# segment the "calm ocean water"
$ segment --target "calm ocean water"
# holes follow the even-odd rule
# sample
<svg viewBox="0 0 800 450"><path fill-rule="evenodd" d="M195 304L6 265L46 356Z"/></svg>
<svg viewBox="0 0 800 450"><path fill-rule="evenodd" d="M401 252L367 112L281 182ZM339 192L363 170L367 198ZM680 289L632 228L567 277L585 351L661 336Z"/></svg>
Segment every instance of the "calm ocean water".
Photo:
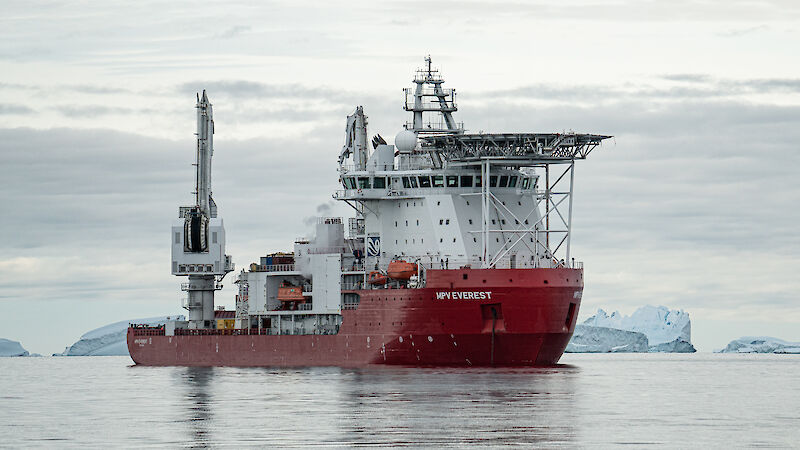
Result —
<svg viewBox="0 0 800 450"><path fill-rule="evenodd" d="M372 368L364 369L317 368L283 369L134 367L128 357L0 358L0 447L241 447L245 446L312 447L404 446L433 448L479 446L562 447L657 446L670 448L725 447L800 447L800 357L791 355L643 354L621 355L566 355L560 367L544 369L461 369Z"/></svg>

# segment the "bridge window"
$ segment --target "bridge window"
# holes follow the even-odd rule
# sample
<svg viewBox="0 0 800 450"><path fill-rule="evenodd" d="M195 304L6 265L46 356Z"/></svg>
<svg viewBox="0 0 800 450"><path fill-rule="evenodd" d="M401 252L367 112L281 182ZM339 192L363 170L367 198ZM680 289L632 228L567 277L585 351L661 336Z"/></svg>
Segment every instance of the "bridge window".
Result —
<svg viewBox="0 0 800 450"><path fill-rule="evenodd" d="M528 178L523 178L522 183L522 189L528 189L530 183L530 179Z"/></svg>
<svg viewBox="0 0 800 450"><path fill-rule="evenodd" d="M447 176L446 179L447 183L447 187L458 187L458 176Z"/></svg>
<svg viewBox="0 0 800 450"><path fill-rule="evenodd" d="M497 176L490 176L490 187L497 187Z"/></svg>
<svg viewBox="0 0 800 450"><path fill-rule="evenodd" d="M426 176L420 176L418 177L419 181L419 186L422 188L430 188L431 186L431 182L430 177Z"/></svg>
<svg viewBox="0 0 800 450"><path fill-rule="evenodd" d="M516 187L517 183L517 176L511 176L509 182L509 187Z"/></svg>
<svg viewBox="0 0 800 450"><path fill-rule="evenodd" d="M475 177L475 187L482 187L482 182L483 178L482 175L480 175Z"/></svg>
<svg viewBox="0 0 800 450"><path fill-rule="evenodd" d="M469 176L461 176L461 187L472 187L472 181L473 177L468 175Z"/></svg>
<svg viewBox="0 0 800 450"><path fill-rule="evenodd" d="M443 176L439 175L437 175L432 177L433 185L433 187L444 187L444 181Z"/></svg>
<svg viewBox="0 0 800 450"><path fill-rule="evenodd" d="M509 177L505 175L500 177L499 187L507 187L508 185Z"/></svg>
<svg viewBox="0 0 800 450"><path fill-rule="evenodd" d="M375 177L373 181L373 187L376 189L382 189L386 188L386 179L383 177Z"/></svg>
<svg viewBox="0 0 800 450"><path fill-rule="evenodd" d="M359 189L370 189L370 181L369 177L358 177L358 185Z"/></svg>
<svg viewBox="0 0 800 450"><path fill-rule="evenodd" d="M408 177L402 177L402 183L404 188L409 188L411 187L410 182Z"/></svg>
<svg viewBox="0 0 800 450"><path fill-rule="evenodd" d="M354 178L352 177L345 177L344 180L345 187L349 189L355 189L356 187L356 183Z"/></svg>
<svg viewBox="0 0 800 450"><path fill-rule="evenodd" d="M413 188L417 188L418 186L417 182L417 178L412 176L411 178L410 176L410 181L412 189Z"/></svg>

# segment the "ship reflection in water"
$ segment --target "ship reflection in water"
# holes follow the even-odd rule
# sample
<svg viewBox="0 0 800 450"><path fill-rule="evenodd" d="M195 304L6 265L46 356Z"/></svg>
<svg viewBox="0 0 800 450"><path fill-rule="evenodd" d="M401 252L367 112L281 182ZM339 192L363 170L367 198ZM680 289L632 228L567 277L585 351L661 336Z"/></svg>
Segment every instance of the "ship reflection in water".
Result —
<svg viewBox="0 0 800 450"><path fill-rule="evenodd" d="M276 445L280 447L394 445L439 447L469 444L502 445L507 443L572 446L575 442L575 380L580 370L572 366L563 365L545 369L431 369L382 367L359 369L324 368L280 369L210 368L176 368L172 391L181 393L179 415L171 421L185 424L185 445L204 446L236 442L263 445Z"/></svg>

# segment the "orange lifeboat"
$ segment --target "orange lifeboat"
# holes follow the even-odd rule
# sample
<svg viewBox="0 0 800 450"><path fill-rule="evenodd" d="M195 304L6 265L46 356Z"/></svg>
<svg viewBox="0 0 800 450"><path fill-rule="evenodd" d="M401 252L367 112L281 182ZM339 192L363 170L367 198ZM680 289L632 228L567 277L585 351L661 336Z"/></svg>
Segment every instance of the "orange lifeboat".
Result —
<svg viewBox="0 0 800 450"><path fill-rule="evenodd" d="M305 299L302 292L302 288L298 286L294 286L284 282L281 285L278 290L278 300L282 302L295 301L304 301Z"/></svg>
<svg viewBox="0 0 800 450"><path fill-rule="evenodd" d="M367 282L373 285L382 285L386 284L388 280L386 276L377 271L373 271L368 274Z"/></svg>
<svg viewBox="0 0 800 450"><path fill-rule="evenodd" d="M394 260L389 263L387 270L387 276L393 279L406 280L417 274L418 269L416 264L400 260Z"/></svg>

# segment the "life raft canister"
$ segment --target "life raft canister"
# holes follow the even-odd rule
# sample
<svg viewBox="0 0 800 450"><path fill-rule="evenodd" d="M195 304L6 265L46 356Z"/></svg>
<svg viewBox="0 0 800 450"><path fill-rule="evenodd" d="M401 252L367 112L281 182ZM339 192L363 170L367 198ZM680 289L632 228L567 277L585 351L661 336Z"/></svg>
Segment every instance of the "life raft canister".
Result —
<svg viewBox="0 0 800 450"><path fill-rule="evenodd" d="M388 281L386 276L377 271L373 271L368 274L367 282L374 285L383 285Z"/></svg>

